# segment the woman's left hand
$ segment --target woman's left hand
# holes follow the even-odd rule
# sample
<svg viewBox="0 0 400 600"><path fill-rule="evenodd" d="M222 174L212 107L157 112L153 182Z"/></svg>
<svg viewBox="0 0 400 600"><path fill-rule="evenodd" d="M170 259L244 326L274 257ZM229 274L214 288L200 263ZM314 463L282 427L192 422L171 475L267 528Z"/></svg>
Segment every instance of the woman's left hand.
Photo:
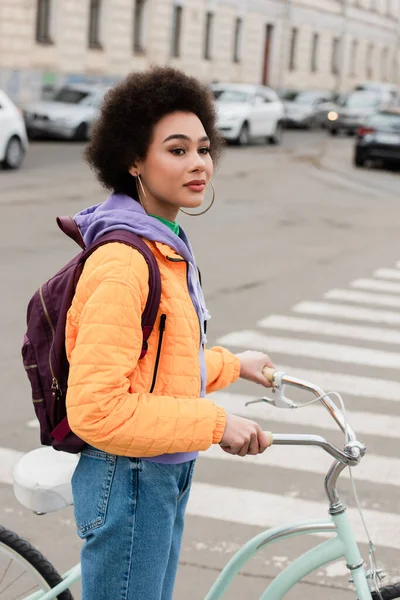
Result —
<svg viewBox="0 0 400 600"><path fill-rule="evenodd" d="M268 355L261 352L249 350L235 355L240 359L240 377L246 380L263 385L268 388L272 386L271 382L267 380L262 371L265 366L272 368L274 368L274 366Z"/></svg>

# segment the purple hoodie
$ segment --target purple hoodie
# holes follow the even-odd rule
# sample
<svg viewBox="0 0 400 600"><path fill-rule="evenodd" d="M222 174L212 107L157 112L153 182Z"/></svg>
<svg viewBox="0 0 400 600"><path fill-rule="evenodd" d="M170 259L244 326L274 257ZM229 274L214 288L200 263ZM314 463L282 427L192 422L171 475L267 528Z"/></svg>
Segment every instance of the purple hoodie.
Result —
<svg viewBox="0 0 400 600"><path fill-rule="evenodd" d="M206 381L206 366L203 346L206 342L204 323L210 317L206 307L193 252L187 237L181 227L179 237L172 232L168 227L153 217L148 215L140 204L127 195L121 194L112 194L105 202L88 208L74 216L74 220L80 229L86 245L90 245L102 235L116 229L123 229L134 232L146 239L163 243L168 245L176 251L188 264L188 290L199 319L201 335L201 341L199 345L199 361L201 377L201 397L205 397ZM192 460L197 457L198 452L184 453L166 454L144 459L167 464L176 464Z"/></svg>

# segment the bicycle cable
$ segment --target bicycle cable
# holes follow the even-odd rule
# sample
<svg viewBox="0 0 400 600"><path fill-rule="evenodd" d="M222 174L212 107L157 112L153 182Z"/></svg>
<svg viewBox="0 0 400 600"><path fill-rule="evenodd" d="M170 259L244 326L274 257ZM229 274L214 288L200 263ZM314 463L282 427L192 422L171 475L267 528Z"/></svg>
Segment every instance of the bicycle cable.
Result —
<svg viewBox="0 0 400 600"><path fill-rule="evenodd" d="M351 467L348 466L352 490L357 508L366 534L368 541L369 551L368 549L370 572L375 588L380 600L383 600L380 590L380 583L382 579L377 563L376 554L376 550L371 538L362 510L359 499ZM331 391L320 396L304 404L297 404L295 408L303 408L323 399L332 396L336 396L340 403L344 420L344 431L346 444L349 444L348 424L344 402L339 392Z"/></svg>

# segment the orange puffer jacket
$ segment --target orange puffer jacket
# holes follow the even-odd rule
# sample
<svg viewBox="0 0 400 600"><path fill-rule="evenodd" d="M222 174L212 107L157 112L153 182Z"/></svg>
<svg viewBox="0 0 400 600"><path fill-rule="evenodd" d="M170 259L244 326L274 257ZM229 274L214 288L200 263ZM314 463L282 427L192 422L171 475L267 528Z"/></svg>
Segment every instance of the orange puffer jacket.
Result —
<svg viewBox="0 0 400 600"><path fill-rule="evenodd" d="M226 411L207 398L200 398L201 379L199 361L200 326L187 287L185 262L167 260L180 258L172 248L159 242L146 242L155 256L160 270L162 285L161 300L155 327L148 341L148 350L144 358L139 360L142 347L141 317L148 295L148 267L143 257L137 250L120 243L111 243L98 248L87 261L79 281L74 299L68 314L66 332L66 346L70 369L67 398L67 414L71 429L87 443L112 454L140 457L151 457L169 453L205 450L212 444L220 442L226 423ZM207 373L207 394L226 387L238 378L240 370L240 360L226 349L216 347L205 350ZM159 334L158 326L161 315L166 315L164 336L153 392L149 393L154 376Z"/></svg>

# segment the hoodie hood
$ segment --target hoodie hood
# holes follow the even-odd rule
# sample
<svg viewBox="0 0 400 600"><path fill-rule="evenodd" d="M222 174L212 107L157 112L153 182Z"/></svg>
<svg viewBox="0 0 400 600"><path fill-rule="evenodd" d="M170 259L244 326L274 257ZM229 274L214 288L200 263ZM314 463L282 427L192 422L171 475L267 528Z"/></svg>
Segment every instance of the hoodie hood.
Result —
<svg viewBox="0 0 400 600"><path fill-rule="evenodd" d="M104 202L85 209L74 216L74 220L81 232L86 246L90 245L103 235L111 231L119 229L130 231L150 241L163 243L169 246L188 263L188 290L195 309L198 315L201 334L199 354L202 384L201 396L205 396L206 376L204 352L203 347L206 343L205 328L205 321L211 317L206 308L203 294L200 283L194 255L189 241L181 226L178 237L169 228L157 219L147 214L143 207L136 201L124 194L113 194Z"/></svg>
<svg viewBox="0 0 400 600"><path fill-rule="evenodd" d="M143 207L129 196L122 194L113 194L104 202L87 208L75 215L74 219L80 230L87 247L104 234L117 229L132 231L138 235L151 241L167 244L188 262L196 263L188 238L180 226L180 236L175 235L168 227L153 217L147 214Z"/></svg>

